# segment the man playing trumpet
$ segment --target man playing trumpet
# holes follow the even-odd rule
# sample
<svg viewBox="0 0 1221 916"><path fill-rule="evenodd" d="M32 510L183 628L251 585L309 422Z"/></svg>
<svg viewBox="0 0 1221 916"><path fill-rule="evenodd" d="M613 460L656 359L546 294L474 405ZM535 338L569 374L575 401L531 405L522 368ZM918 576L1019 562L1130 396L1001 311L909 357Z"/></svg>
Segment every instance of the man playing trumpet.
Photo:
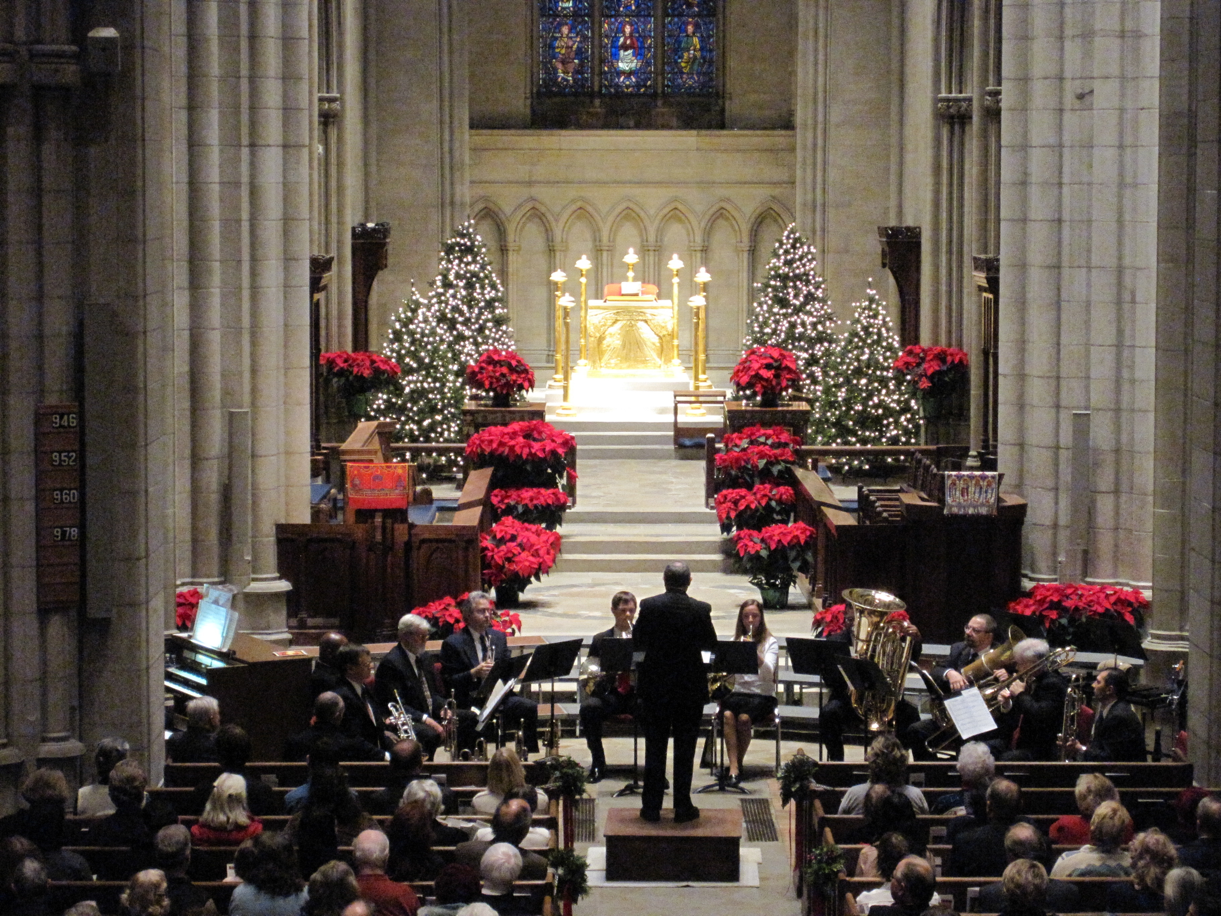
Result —
<svg viewBox="0 0 1221 916"><path fill-rule="evenodd" d="M588 782L595 783L602 781L606 764L603 742L603 724L608 718L636 712L635 690L628 671L608 674L602 673L590 685L580 707L580 720L591 756L591 765L588 775ZM602 641L609 638L631 638L637 603L634 594L621 590L613 596L611 602L614 624L611 628L594 635L588 657L591 666L600 658Z"/></svg>

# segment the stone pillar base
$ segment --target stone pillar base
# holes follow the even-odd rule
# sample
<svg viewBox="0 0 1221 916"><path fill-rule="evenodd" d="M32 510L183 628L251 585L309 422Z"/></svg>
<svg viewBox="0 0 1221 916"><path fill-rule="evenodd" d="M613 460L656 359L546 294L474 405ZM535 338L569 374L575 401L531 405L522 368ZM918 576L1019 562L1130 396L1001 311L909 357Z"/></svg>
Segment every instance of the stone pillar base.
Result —
<svg viewBox="0 0 1221 916"><path fill-rule="evenodd" d="M291 584L275 575L257 575L252 577L250 584L236 595L234 605L240 614L240 627L242 631L266 640L287 645L291 642L287 627L286 595L291 589Z"/></svg>

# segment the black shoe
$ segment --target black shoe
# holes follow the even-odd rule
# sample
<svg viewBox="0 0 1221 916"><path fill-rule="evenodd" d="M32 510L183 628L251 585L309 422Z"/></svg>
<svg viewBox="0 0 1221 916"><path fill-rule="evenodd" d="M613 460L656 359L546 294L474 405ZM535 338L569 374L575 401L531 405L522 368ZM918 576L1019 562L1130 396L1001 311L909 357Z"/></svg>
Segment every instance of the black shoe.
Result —
<svg viewBox="0 0 1221 916"><path fill-rule="evenodd" d="M658 822L662 819L659 811L645 809L641 809L640 816L643 820L650 822Z"/></svg>
<svg viewBox="0 0 1221 916"><path fill-rule="evenodd" d="M667 778L663 778L663 792L670 790L671 786L669 781Z"/></svg>
<svg viewBox="0 0 1221 916"><path fill-rule="evenodd" d="M725 786L732 788L740 788L741 784L741 778L740 774L727 774L725 781Z"/></svg>
<svg viewBox="0 0 1221 916"><path fill-rule="evenodd" d="M590 767L587 776L587 783L599 783L604 778L603 768L600 766L595 764Z"/></svg>
<svg viewBox="0 0 1221 916"><path fill-rule="evenodd" d="M676 809L674 817L675 823L683 823L693 821L699 818L700 814L700 810L693 806L689 808Z"/></svg>

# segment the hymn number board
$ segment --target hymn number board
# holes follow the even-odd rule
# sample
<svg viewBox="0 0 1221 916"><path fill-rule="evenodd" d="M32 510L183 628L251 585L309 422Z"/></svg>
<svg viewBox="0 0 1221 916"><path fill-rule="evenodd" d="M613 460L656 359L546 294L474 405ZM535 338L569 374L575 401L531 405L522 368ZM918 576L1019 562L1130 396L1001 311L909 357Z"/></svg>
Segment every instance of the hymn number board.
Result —
<svg viewBox="0 0 1221 916"><path fill-rule="evenodd" d="M36 513L38 605L40 609L79 607L81 603L83 524L82 458L79 404L44 404L37 409L35 442L36 454Z"/></svg>

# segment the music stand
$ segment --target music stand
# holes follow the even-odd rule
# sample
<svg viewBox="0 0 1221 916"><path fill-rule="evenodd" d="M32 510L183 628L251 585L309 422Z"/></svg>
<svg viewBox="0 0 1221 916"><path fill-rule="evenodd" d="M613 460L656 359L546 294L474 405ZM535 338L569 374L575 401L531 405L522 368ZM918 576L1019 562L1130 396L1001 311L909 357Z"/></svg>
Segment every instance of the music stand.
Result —
<svg viewBox="0 0 1221 916"><path fill-rule="evenodd" d="M845 641L810 638L788 637L785 642L791 668L795 674L819 676L820 710L824 700L823 691L828 684L842 677L838 667L839 660L850 656L850 644ZM825 748L820 727L819 759L822 760Z"/></svg>
<svg viewBox="0 0 1221 916"><path fill-rule="evenodd" d="M753 642L731 641L721 640L714 651L709 667L709 672L715 674L758 674L758 646ZM734 791L744 794L750 794L746 787L729 785L728 769L725 764L723 743L718 743L718 753L720 764L716 781L697 790L696 794L714 791L724 792ZM722 714L719 702L713 714L712 739L716 743Z"/></svg>
<svg viewBox="0 0 1221 916"><path fill-rule="evenodd" d="M643 654L634 650L633 640L629 637L605 639L601 640L598 659L603 675L619 674L631 672ZM633 779L614 794L614 797L622 797L641 792L643 788L639 780L638 742L639 732L639 718L638 711L633 709L631 713L633 724Z"/></svg>
<svg viewBox="0 0 1221 916"><path fill-rule="evenodd" d="M553 733L556 721L555 678L566 676L572 671L584 640L579 638L555 643L546 643L535 648L530 658L529 664L519 679L519 683L530 683L546 680L551 680L550 718L548 728L548 735Z"/></svg>
<svg viewBox="0 0 1221 916"><path fill-rule="evenodd" d="M476 732L482 732L490 719L506 697L511 694L522 674L528 667L533 656L533 653L499 659L494 662L492 671L483 679L474 699L486 701L476 723ZM501 746L503 742L502 729L498 729L497 746Z"/></svg>

